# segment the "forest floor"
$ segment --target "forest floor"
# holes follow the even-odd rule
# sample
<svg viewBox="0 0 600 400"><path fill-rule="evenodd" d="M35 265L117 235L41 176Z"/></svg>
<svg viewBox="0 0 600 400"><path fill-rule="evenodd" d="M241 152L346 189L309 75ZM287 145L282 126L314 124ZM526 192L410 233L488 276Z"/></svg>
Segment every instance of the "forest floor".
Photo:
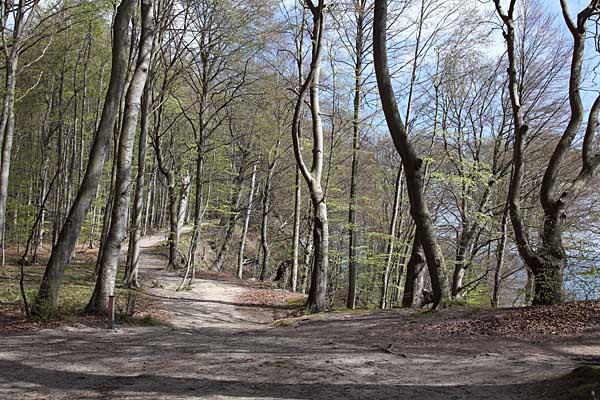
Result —
<svg viewBox="0 0 600 400"><path fill-rule="evenodd" d="M424 313L404 310L339 312L294 318L290 305L298 296L251 282L234 279L222 274L202 273L191 291L176 291L181 279L179 272L165 272L166 260L155 250L162 238L153 235L142 242L141 275L145 294L159 310L166 324L154 326L120 326L115 330L108 330L100 324L90 326L79 323L35 331L0 334L0 399L251 399L546 399L595 398L590 390L600 393L600 375L593 365L600 364L600 307L597 302L577 303L556 308L536 308L493 311L455 308L434 313Z"/></svg>

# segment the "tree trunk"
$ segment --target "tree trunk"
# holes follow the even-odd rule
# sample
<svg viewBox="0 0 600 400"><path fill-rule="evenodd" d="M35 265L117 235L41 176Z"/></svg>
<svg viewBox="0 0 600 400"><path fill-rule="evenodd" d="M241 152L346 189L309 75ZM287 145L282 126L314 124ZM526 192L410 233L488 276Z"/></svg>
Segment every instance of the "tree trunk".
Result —
<svg viewBox="0 0 600 400"><path fill-rule="evenodd" d="M301 187L301 171L297 162L295 173L294 215L293 238L293 250L292 281L292 291L296 292L298 288L299 256L301 213L302 192ZM304 76L303 72L304 68L304 34L306 26L306 8L302 7L302 17L299 31L295 41L296 49L296 64L298 72L298 91L302 90ZM300 144L302 135L302 119L303 111L298 118L298 124L296 128L296 134ZM303 294L305 289L303 284Z"/></svg>
<svg viewBox="0 0 600 400"><path fill-rule="evenodd" d="M313 234L313 230L312 228L313 224L313 220L311 219L307 230L305 255L304 256L304 272L302 280L302 293L305 294L307 290L309 283L308 279L311 273L314 260L314 243L312 239ZM312 202L311 204L311 216L312 214Z"/></svg>
<svg viewBox="0 0 600 400"><path fill-rule="evenodd" d="M474 230L471 230L468 223L464 223L458 242L456 251L454 271L451 292L451 297L455 298L459 297L462 287L465 274L468 267L467 253L472 242L473 238Z"/></svg>
<svg viewBox="0 0 600 400"><path fill-rule="evenodd" d="M148 233L149 229L152 230L153 219L154 215L154 201L157 176L157 170L156 166L153 166L152 173L150 181L150 185L147 192L146 196L146 203L143 228L142 236L144 236Z"/></svg>
<svg viewBox="0 0 600 400"><path fill-rule="evenodd" d="M237 275L239 279L243 279L243 270L244 256L245 244L247 236L252 208L253 204L256 184L256 179L257 163L255 163L253 167L253 171L252 173L250 191L247 204L242 235L240 245L238 256L238 266Z"/></svg>
<svg viewBox="0 0 600 400"><path fill-rule="evenodd" d="M128 213L131 191L131 175L134 141L140 109L141 97L145 86L154 33L153 22L153 7L152 0L141 0L141 13L142 25L138 56L136 67L126 95L124 115L119 142L117 160L117 177L115 185L115 194L109 231L107 236L94 292L86 309L89 313L107 314L109 297L114 294L117 271L122 242L125 238L128 219Z"/></svg>
<svg viewBox="0 0 600 400"><path fill-rule="evenodd" d="M496 10L503 23L503 33L507 46L509 91L510 95L515 136L513 148L513 169L509 190L509 200L511 221L519 254L533 275L528 281L534 281L533 305L549 305L561 303L563 299L562 280L566 256L562 240L562 219L567 208L588 185L600 163L600 158L595 154L594 147L600 109L600 94L596 99L590 109L581 151L582 167L576 178L566 185L559 179L565 156L573 151L572 146L574 140L580 133L584 115L584 107L581 97L581 83L587 31L586 23L598 13L600 6L595 0L577 14L575 21L571 18L566 1L561 1L562 14L573 39L572 56L568 88L570 116L567 126L551 154L541 183L540 194L540 201L544 214L540 249L534 250L531 246L521 211L521 192L525 169L525 145L529 127L526 121L521 97L522 75L526 73L518 69L519 57L525 57L517 54L515 45L516 39L514 20L515 0L509 2L508 12L505 12L499 0L494 0Z"/></svg>
<svg viewBox="0 0 600 400"><path fill-rule="evenodd" d="M309 313L324 311L327 306L326 301L328 262L328 232L327 209L323 189L321 184L323 169L324 135L320 113L319 92L321 61L321 54L324 31L325 5L323 0L319 0L317 6L310 0L306 0L305 3L311 11L313 17L312 36L312 56L309 74L301 87L296 102L292 124L292 134L294 154L299 168L308 185L313 207L313 230L314 260L311 278L311 285L307 301L306 308ZM306 95L310 90L310 108L312 120L312 134L313 138L312 163L310 170L304 161L300 145L299 128Z"/></svg>
<svg viewBox="0 0 600 400"><path fill-rule="evenodd" d="M177 242L179 243L180 238L182 231L183 226L185 222L188 207L191 178L188 173L181 178L181 194L179 200L178 208L177 225Z"/></svg>
<svg viewBox="0 0 600 400"><path fill-rule="evenodd" d="M221 247L218 253L214 268L215 271L221 271L222 269L225 257L229 249L238 217L243 189L245 164L245 155L244 155L239 167L238 175L236 179L236 191L233 195L232 202L232 209L227 219L227 225L225 236Z"/></svg>
<svg viewBox="0 0 600 400"><path fill-rule="evenodd" d="M313 234L314 260L312 265L311 282L307 303L307 312L321 312L327 309L326 297L328 264L329 238L327 208L321 192L317 189L313 198L314 217L313 218Z"/></svg>
<svg viewBox="0 0 600 400"><path fill-rule="evenodd" d="M138 165L135 190L134 201L131 214L132 220L129 244L126 265L126 271L124 280L126 288L139 288L138 276L140 249L140 244L142 233L142 223L144 200L146 164L147 139L150 108L150 92L151 88L149 79L148 77L142 98L141 119L141 125L138 149Z"/></svg>
<svg viewBox="0 0 600 400"><path fill-rule="evenodd" d="M4 251L5 234L6 210L8 191L9 175L11 163L11 156L15 126L15 119L14 110L17 68L19 56L15 48L11 53L10 57L6 61L5 69L6 73L5 94L5 100L3 106L3 116L4 120L0 129L2 144L0 155L0 245Z"/></svg>
<svg viewBox="0 0 600 400"><path fill-rule="evenodd" d="M33 311L39 316L55 310L58 304L58 296L64 272L72 253L86 215L95 196L100 178L103 171L106 152L116 119L121 98L126 74L128 26L136 4L137 0L124 0L117 9L113 27L113 44L111 77L99 126L93 144L85 173L76 198L70 209L68 217L62 228L57 241L54 247L44 275Z"/></svg>
<svg viewBox="0 0 600 400"><path fill-rule="evenodd" d="M534 286L533 305L548 305L559 304L563 302L563 272L566 262L566 253L562 241L562 224L561 217L564 212L560 208L554 213L549 215L546 213L542 231L542 246L539 252L542 263L532 270L534 275Z"/></svg>
<svg viewBox="0 0 600 400"><path fill-rule="evenodd" d="M396 236L396 227L398 223L398 219L400 208L402 189L402 168L400 167L397 174L395 185L395 191L394 202L392 212L392 217L390 222L388 234L389 236L387 246L387 255L385 268L382 280L382 287L380 303L380 309L386 309L389 305L387 300L388 298L388 293L389 283L394 251Z"/></svg>
<svg viewBox="0 0 600 400"><path fill-rule="evenodd" d="M294 209L293 243L293 254L292 277L291 276L292 284L292 291L296 293L298 286L299 255L300 238L301 206L301 178L299 169L296 167L295 184Z"/></svg>
<svg viewBox="0 0 600 400"><path fill-rule="evenodd" d="M531 305L534 297L535 277L533 272L528 268L526 268L527 275L527 279L525 287L525 294L524 305L527 306Z"/></svg>
<svg viewBox="0 0 600 400"><path fill-rule="evenodd" d="M492 307L498 308L500 303L500 295L502 280L503 266L504 262L507 239L508 210L508 206L506 206L503 212L501 223L501 236L497 246L496 263L496 267L494 275L494 285L492 297Z"/></svg>
<svg viewBox="0 0 600 400"><path fill-rule="evenodd" d="M191 286L195 277L197 251L201 236L201 229L203 212L202 204L204 188L204 166L205 165L203 140L198 143L198 148L196 156L196 169L195 178L196 190L194 204L194 214L193 218L194 222L194 226L189 248L188 251L188 257L186 267L186 271L178 290L182 290L189 276L189 281L188 286ZM209 187L209 198L210 196L210 185Z"/></svg>
<svg viewBox="0 0 600 400"><path fill-rule="evenodd" d="M356 56L354 92L353 113L353 130L352 153L349 207L348 209L349 243L349 274L348 289L346 307L350 309L354 309L356 305L356 283L358 267L357 253L356 210L357 183L358 163L358 157L360 134L360 117L362 89L363 30L364 28L364 5L362 1L357 11L357 26L355 50Z"/></svg>
<svg viewBox="0 0 600 400"><path fill-rule="evenodd" d="M0 246L2 250L2 266L4 266L4 251L6 227L6 213L12 149L15 130L15 99L17 78L19 59L22 51L27 48L24 42L27 34L26 30L34 19L31 15L36 14L40 0L7 2L0 8L4 14L2 18L2 44L4 55L4 68L5 72L4 99L0 112Z"/></svg>
<svg viewBox="0 0 600 400"><path fill-rule="evenodd" d="M169 247L169 260L167 268L169 270L174 270L178 268L179 264L177 259L178 239L179 236L178 231L178 208L176 184L174 171L172 169L167 172L168 187L167 185L169 220L169 233L168 237Z"/></svg>
<svg viewBox="0 0 600 400"><path fill-rule="evenodd" d="M101 266L102 255L104 251L107 237L109 230L112 213L112 209L114 202L115 188L117 176L117 164L116 160L118 151L119 136L120 132L116 132L114 135L113 158L110 179L110 185L106 191L106 197L105 206L103 211L101 235L97 258L94 272L94 276L97 277L99 273Z"/></svg>
<svg viewBox="0 0 600 400"><path fill-rule="evenodd" d="M419 241L418 232L415 232L415 236L412 247L411 256L407 264L407 271L402 302L402 307L411 307L418 308L423 306L424 274L426 260L423 249Z"/></svg>
<svg viewBox="0 0 600 400"><path fill-rule="evenodd" d="M422 175L423 160L419 157L413 145L409 139L404 125L400 116L390 76L387 60L386 32L387 28L387 0L375 0L373 32L374 38L374 64L382 106L394 144L401 157L407 184L407 191L411 208L411 214L417 228L417 236L424 252L431 279L434 309L443 303L447 297L446 268L444 258L435 236L434 227L425 198Z"/></svg>
<svg viewBox="0 0 600 400"><path fill-rule="evenodd" d="M269 267L271 247L268 238L268 222L270 213L271 189L272 180L274 171L275 163L271 163L268 167L267 175L264 186L262 200L261 231L261 238L260 242L262 251L262 255L261 268L259 278L261 281L265 281L269 272Z"/></svg>

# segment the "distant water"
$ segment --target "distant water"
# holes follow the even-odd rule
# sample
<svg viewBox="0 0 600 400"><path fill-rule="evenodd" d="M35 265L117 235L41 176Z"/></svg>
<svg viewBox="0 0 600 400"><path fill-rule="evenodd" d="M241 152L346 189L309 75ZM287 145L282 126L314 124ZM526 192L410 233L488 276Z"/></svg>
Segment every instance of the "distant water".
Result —
<svg viewBox="0 0 600 400"><path fill-rule="evenodd" d="M577 258L571 257L564 272L564 287L567 300L596 300L600 298L600 262L594 259L586 258Z"/></svg>

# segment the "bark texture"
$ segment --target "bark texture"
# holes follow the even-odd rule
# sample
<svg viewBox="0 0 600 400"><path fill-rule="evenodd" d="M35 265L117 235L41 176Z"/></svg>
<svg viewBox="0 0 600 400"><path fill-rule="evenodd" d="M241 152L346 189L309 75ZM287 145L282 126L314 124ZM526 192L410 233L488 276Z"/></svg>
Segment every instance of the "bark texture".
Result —
<svg viewBox="0 0 600 400"><path fill-rule="evenodd" d="M387 124L395 146L401 157L406 179L411 215L417 228L417 236L424 252L431 280L434 308L439 306L447 297L447 290L446 269L444 257L439 247L435 236L434 227L425 198L422 178L424 165L423 161L418 155L414 146L408 137L407 132L399 112L389 72L387 57L386 33L387 29L387 0L375 0L374 12L373 32L374 38L374 64L381 101Z"/></svg>
<svg viewBox="0 0 600 400"><path fill-rule="evenodd" d="M124 0L118 7L113 26L112 65L110 80L98 129L91 149L86 171L74 202L52 250L37 297L34 312L38 314L43 314L55 310L58 304L58 296L65 268L68 264L84 220L96 193L103 170L106 153L117 117L120 100L122 96L127 67L128 37L128 26L134 11L137 0Z"/></svg>
<svg viewBox="0 0 600 400"><path fill-rule="evenodd" d="M525 145L529 128L521 98L521 82L519 78L525 71L519 71L514 18L515 14L516 0L510 1L506 12L498 0L494 0L497 12L503 23L503 33L507 47L509 90L513 115L514 136L513 159L513 170L509 191L509 208L511 221L519 254L532 274L530 282L534 282L533 304L540 305L557 304L563 302L563 272L566 261L566 255L562 240L563 220L567 209L590 182L600 162L600 155L594 154L593 145L598 124L598 114L600 110L600 96L598 96L590 109L581 152L582 165L578 176L566 185L561 185L560 172L566 154L571 151L573 142L582 127L584 116L584 109L580 94L587 27L586 22L600 11L600 1L592 0L577 16L576 20L571 19L566 0L560 0L564 19L573 40L573 48L568 90L570 111L569 121L548 162L543 178L540 191L540 201L544 215L541 232L541 242L538 248L534 249L530 242L521 209L521 193L525 171Z"/></svg>
<svg viewBox="0 0 600 400"><path fill-rule="evenodd" d="M132 183L132 164L135 136L141 105L141 99L147 78L154 33L153 20L153 5L152 0L141 0L141 33L136 66L126 94L124 114L119 141L117 160L117 171L111 221L100 265L100 270L98 275L94 292L86 309L88 313L107 314L109 297L114 294L117 271L122 242L125 240Z"/></svg>
<svg viewBox="0 0 600 400"><path fill-rule="evenodd" d="M323 312L327 307L326 297L327 287L329 236L326 201L321 181L323 170L324 137L320 113L319 94L319 87L321 63L321 54L324 29L325 5L323 0L319 0L316 5L310 0L306 0L305 3L312 15L313 24L311 33L312 47L310 69L306 79L300 89L294 112L292 127L293 148L297 164L308 186L313 208L313 237L314 255L313 259L309 293L306 307L308 312ZM311 168L307 166L302 155L298 131L305 99L307 92L310 92L310 109L312 120L312 137L313 147Z"/></svg>

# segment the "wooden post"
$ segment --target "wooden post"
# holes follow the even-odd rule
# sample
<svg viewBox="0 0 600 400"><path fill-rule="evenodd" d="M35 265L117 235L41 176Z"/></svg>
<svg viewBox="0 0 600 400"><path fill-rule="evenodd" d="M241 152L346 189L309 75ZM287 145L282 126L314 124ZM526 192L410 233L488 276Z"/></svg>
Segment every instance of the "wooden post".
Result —
<svg viewBox="0 0 600 400"><path fill-rule="evenodd" d="M109 296L108 307L109 325L109 329L114 329L116 328L115 317L115 295L111 295Z"/></svg>

